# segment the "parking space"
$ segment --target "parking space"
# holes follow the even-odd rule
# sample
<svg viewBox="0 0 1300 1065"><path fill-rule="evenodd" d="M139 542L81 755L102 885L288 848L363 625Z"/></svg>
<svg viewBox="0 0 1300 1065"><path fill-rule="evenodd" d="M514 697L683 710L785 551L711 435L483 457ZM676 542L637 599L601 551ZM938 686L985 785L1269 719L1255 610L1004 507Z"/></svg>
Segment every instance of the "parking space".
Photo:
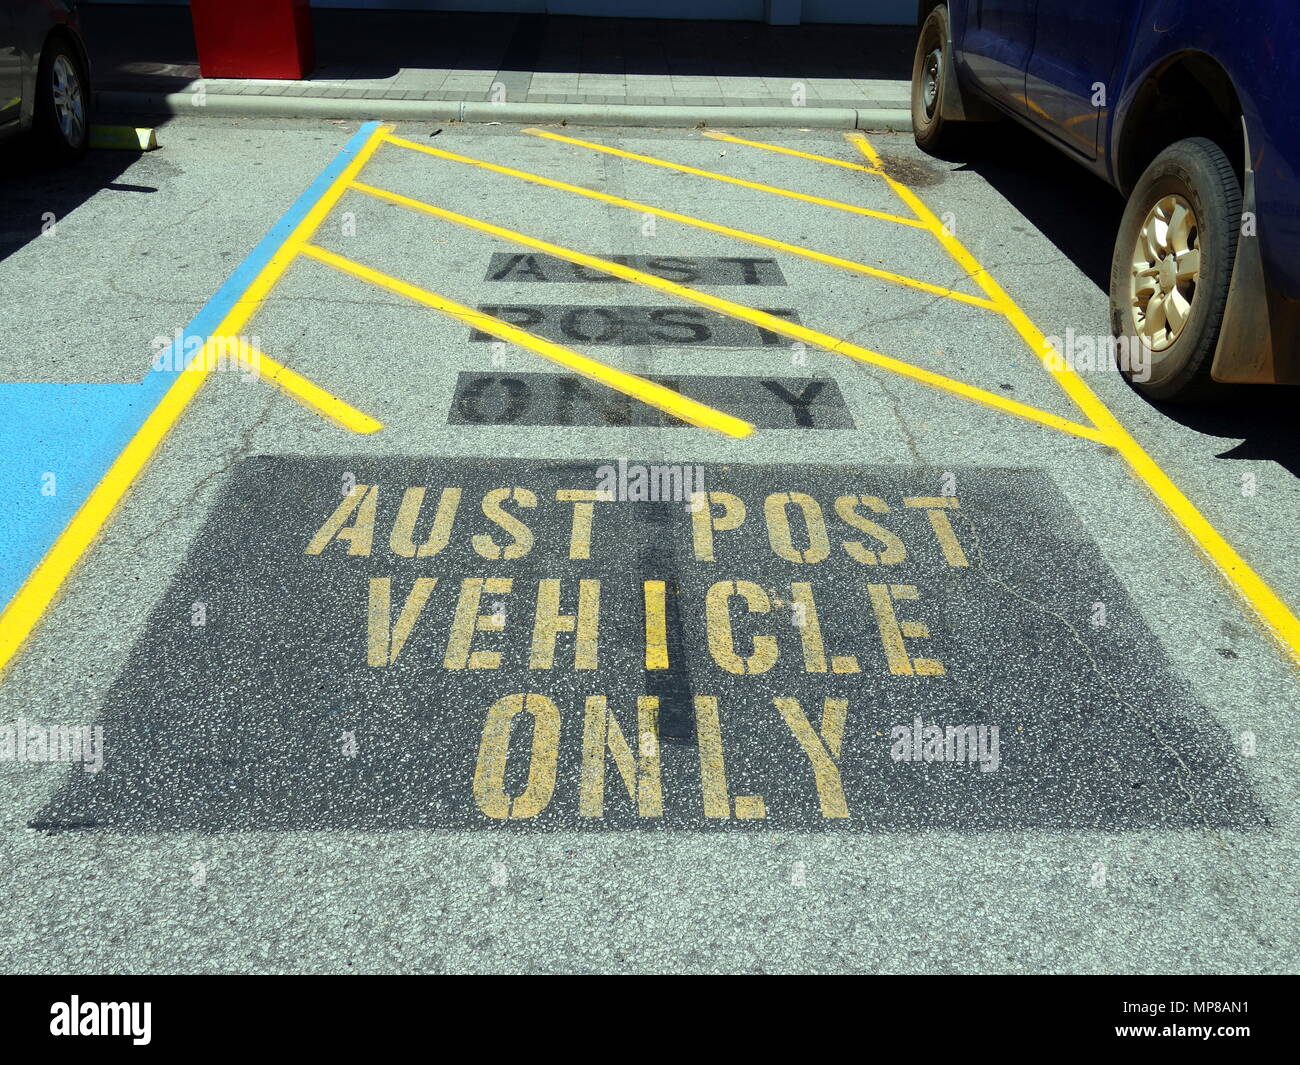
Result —
<svg viewBox="0 0 1300 1065"><path fill-rule="evenodd" d="M1257 518L1228 510L1199 459L1169 460L1180 448L1102 359L1062 362L1046 338L1103 331L1091 292L1039 233L1022 238L1053 279L1050 302L1012 265L1003 288L999 246L1021 218L1010 205L886 137L786 130L745 132L368 126L303 174L286 211L171 344L138 354L144 382L107 378L82 412L31 383L6 385L37 445L8 473L19 484L61 468L59 417L104 422L82 440L61 505L4 545L15 592L0 620L0 720L102 728L102 768L5 765L7 876L33 875L58 899L75 890L77 854L119 854L93 906L119 935L104 965L168 967L167 950L209 948L228 917L241 933L209 955L237 968L378 968L401 949L403 968L567 968L635 955L637 966L869 968L1268 968L1294 948L1276 864L1294 836L1285 766L1300 640L1287 561L1260 550L1278 513L1294 513L1295 487L1284 483ZM332 915L312 945L303 930L346 900L382 926L361 948ZM109 912L127 901L151 923L188 918L156 939ZM1039 955L1017 955L1015 925L1050 921ZM15 942L31 950L49 924L33 910ZM952 943L925 932L934 921L972 928ZM415 905L419 943L390 926ZM312 904L288 908L290 865ZM1233 938L1244 920L1268 930L1248 944ZM184 886L194 864L204 868L201 896Z"/></svg>

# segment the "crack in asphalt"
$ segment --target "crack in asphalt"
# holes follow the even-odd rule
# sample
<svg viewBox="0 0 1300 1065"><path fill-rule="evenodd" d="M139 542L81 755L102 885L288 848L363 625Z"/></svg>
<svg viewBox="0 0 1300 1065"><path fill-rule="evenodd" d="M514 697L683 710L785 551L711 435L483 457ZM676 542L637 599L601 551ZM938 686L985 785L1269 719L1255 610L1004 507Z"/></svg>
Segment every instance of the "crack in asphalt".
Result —
<svg viewBox="0 0 1300 1065"><path fill-rule="evenodd" d="M129 549L132 557L138 557L142 546L155 538L158 533L174 523L199 497L210 483L224 474L237 462L248 455L253 447L253 435L265 424L281 393L274 387L268 391L261 410L253 422L240 432L238 442L229 449L221 465L204 475L181 501L171 507L168 516L151 528L148 533L136 539Z"/></svg>
<svg viewBox="0 0 1300 1065"><path fill-rule="evenodd" d="M901 401L885 380L886 374L882 374L878 377L872 376L871 380L876 382L888 400L902 436L915 463L923 468L926 464L920 452L917 441L904 416ZM864 371L870 368L863 366Z"/></svg>
<svg viewBox="0 0 1300 1065"><path fill-rule="evenodd" d="M962 520L972 537L980 566L978 572L982 579L999 587L1039 611L1056 619L1068 632L1084 653L1091 671L1113 694L1120 705L1145 721L1149 731L1160 745L1178 764L1188 780L1192 777L1192 771L1179 753L1155 724L1131 703L1113 681L1102 672L1093 651L1080 636L1078 631L1068 618L1008 583L986 572L983 564L985 560L979 532L969 514L959 509L954 513ZM1175 781L1186 797L1191 807L1203 821L1202 828L1219 839L1206 813L1197 801L1183 778L1175 775Z"/></svg>

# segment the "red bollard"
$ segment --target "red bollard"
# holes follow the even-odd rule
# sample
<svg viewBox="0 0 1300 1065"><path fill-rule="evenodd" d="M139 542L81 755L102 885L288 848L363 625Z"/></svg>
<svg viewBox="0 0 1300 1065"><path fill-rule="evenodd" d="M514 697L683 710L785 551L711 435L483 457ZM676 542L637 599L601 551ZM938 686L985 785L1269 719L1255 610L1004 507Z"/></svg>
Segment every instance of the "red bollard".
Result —
<svg viewBox="0 0 1300 1065"><path fill-rule="evenodd" d="M191 0L191 10L201 75L213 78L254 78L296 80L306 76L314 64L309 0Z"/></svg>

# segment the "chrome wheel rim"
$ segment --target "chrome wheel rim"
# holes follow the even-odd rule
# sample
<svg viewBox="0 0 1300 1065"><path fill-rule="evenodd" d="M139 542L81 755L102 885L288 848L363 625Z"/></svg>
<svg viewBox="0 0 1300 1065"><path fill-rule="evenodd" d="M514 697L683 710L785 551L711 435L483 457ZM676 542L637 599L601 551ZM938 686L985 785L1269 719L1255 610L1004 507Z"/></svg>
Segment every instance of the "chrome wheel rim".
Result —
<svg viewBox="0 0 1300 1065"><path fill-rule="evenodd" d="M1196 294L1200 263L1199 232L1196 216L1187 200L1175 193L1159 199L1151 208L1138 232L1131 260L1131 302L1137 335L1154 351L1164 351L1176 341L1190 317Z"/></svg>
<svg viewBox="0 0 1300 1065"><path fill-rule="evenodd" d="M79 145L84 135L85 121L85 111L81 83L75 66L65 55L57 55L52 66L53 103L54 111L62 136L71 147Z"/></svg>
<svg viewBox="0 0 1300 1065"><path fill-rule="evenodd" d="M932 118L935 112L938 96L938 90L942 57L940 49L936 48L928 53L924 61L922 81L922 100L926 118Z"/></svg>

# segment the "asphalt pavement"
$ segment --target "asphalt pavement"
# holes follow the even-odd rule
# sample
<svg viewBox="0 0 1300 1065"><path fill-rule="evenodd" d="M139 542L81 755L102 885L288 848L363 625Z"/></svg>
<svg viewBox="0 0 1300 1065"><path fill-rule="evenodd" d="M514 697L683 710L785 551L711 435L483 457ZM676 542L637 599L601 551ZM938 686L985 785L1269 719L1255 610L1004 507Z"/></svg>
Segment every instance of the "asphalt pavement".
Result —
<svg viewBox="0 0 1300 1065"><path fill-rule="evenodd" d="M1007 131L962 162L925 157L904 133L348 123L190 116L161 125L156 153L93 153L82 168L51 177L8 166L0 278L8 314L0 352L10 519L3 546L0 699L0 883L9 902L0 965L12 972L1287 972L1295 967L1297 647L1279 622L1300 602L1300 468L1284 395L1251 390L1208 412L1154 408L1082 342L1108 334L1102 277L1118 203L1104 187ZM1033 350L1044 335L1072 358L1054 371ZM60 727L83 744L67 762Z"/></svg>

